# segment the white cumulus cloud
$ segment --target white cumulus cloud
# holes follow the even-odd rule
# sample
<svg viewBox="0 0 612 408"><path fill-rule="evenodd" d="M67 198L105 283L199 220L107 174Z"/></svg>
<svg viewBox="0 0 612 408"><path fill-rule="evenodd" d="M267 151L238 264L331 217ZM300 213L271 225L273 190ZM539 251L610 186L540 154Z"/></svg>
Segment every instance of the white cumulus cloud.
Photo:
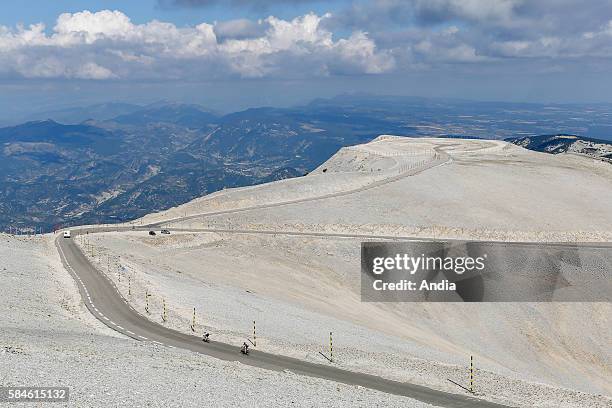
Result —
<svg viewBox="0 0 612 408"><path fill-rule="evenodd" d="M41 24L14 28L0 27L0 75L33 78L74 78L99 80L141 78L172 79L213 78L231 75L246 77L263 77L269 75L315 75L351 72L376 74L392 70L395 61L389 52L377 49L376 43L363 32L355 32L347 38L335 39L332 32L322 27L321 22L330 15L319 16L312 13L289 20L272 17L259 21L235 21L231 23L202 23L193 27L178 27L173 24L154 20L143 24L134 24L127 15L119 11L104 10L97 12L86 11L61 14L51 31ZM227 38L218 38L216 32L224 33Z"/></svg>

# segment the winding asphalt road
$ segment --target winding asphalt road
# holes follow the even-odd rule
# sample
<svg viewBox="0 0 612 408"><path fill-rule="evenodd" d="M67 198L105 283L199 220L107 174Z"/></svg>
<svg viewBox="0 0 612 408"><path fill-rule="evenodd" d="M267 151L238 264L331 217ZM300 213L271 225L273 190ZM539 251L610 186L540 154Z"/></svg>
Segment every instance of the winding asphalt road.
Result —
<svg viewBox="0 0 612 408"><path fill-rule="evenodd" d="M147 341L168 346L190 350L228 361L238 361L245 364L275 371L288 371L297 374L320 378L351 385L355 385L392 394L404 396L437 406L459 408L489 408L506 406L489 402L467 395L448 393L413 384L394 381L371 375L339 369L331 365L316 364L284 356L272 354L253 349L248 356L243 356L239 350L239 346L212 341L207 344L202 342L200 337L179 332L152 321L135 310L123 297L114 284L103 272L99 271L93 266L75 243L74 240L80 233L93 232L117 231L117 228L92 228L72 231L72 239L66 239L59 236L55 241L65 268L71 273L77 283L81 295L89 311L98 319L110 328L139 341ZM132 228L119 228L119 231L126 231Z"/></svg>
<svg viewBox="0 0 612 408"><path fill-rule="evenodd" d="M377 180L365 185L351 189L343 190L317 196L306 197L266 204L210 212L180 217L152 223L147 225L149 228L160 227L177 222L181 222L204 217L231 214L261 209L266 209L289 205L340 197L359 193L379 187L422 172L449 162L453 159L440 146L434 147L435 155L430 161L424 161L420 164L403 172L380 180ZM456 146L456 144L449 144L443 147L449 147ZM398 162L395 167L399 166Z"/></svg>
<svg viewBox="0 0 612 408"><path fill-rule="evenodd" d="M289 371L296 374L310 376L412 398L433 405L454 408L489 408L506 406L482 400L472 396L444 392L418 385L394 381L371 375L339 369L330 364L316 364L284 356L253 350L249 356L243 356L239 350L239 346L218 342L203 343L200 337L179 332L152 321L134 309L120 293L113 282L102 272L97 270L73 241L80 234L114 231L147 230L164 224L213 215L226 214L317 200L365 191L416 173L413 169L405 173L356 189L322 196L238 209L221 211L184 217L139 227L95 227L72 230L72 239L65 239L60 235L56 240L56 245L65 268L71 273L77 283L81 295L89 311L98 319L110 328L136 340L152 342L170 347L182 348L228 361L238 361L244 364L277 371ZM439 153L431 163L425 163L417 172L448 162L449 156L445 153ZM314 233L319 236L341 237L382 238L396 239L399 237ZM200 231L243 233L261 233L280 234L277 232L244 231L203 229ZM293 233L297 235L312 235L307 233Z"/></svg>

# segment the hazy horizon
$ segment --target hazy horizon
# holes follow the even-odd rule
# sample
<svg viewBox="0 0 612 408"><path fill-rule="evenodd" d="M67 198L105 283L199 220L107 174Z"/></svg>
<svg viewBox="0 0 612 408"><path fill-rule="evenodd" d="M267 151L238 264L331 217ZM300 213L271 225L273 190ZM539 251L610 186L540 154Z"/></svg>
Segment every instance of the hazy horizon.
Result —
<svg viewBox="0 0 612 408"><path fill-rule="evenodd" d="M224 109L214 105L207 105L198 101L167 98L130 100L112 99L78 103L70 102L60 105L53 105L25 110L18 116L3 116L0 112L0 126L10 126L24 122L49 119L57 120L51 116L47 118L43 115L67 111L91 108L104 105L122 104L139 106L143 108L153 105L166 105L177 104L194 105L217 115L222 116L251 109L266 108L297 108L308 105L318 99L329 100L345 97L390 98L411 98L435 101L445 101L461 103L506 104L549 106L585 106L612 105L612 102L556 102L509 100L483 100L449 97L437 97L417 95L386 94L359 92L347 92L326 96L316 96L291 103L265 104L250 104L240 105L235 109L228 108Z"/></svg>
<svg viewBox="0 0 612 408"><path fill-rule="evenodd" d="M316 98L356 92L489 101L556 103L612 103L612 3L597 0L584 7L576 0L527 2L522 0L474 1L441 0L435 1L323 1L301 0L286 2L271 0L217 2L209 0L146 0L133 4L112 0L33 2L5 5L0 20L0 118L13 118L44 110L114 101L144 104L162 99L199 104L225 113L260 106L292 106Z"/></svg>

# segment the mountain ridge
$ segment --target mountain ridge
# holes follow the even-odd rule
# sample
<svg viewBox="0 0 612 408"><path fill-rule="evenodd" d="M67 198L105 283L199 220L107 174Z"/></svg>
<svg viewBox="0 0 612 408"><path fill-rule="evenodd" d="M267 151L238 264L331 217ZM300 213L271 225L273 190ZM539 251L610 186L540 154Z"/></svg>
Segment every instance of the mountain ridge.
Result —
<svg viewBox="0 0 612 408"><path fill-rule="evenodd" d="M611 163L612 163L612 143L604 140L568 134L556 134L552 135L544 135L528 137L510 138L505 140L531 150L553 154L570 153L580 154Z"/></svg>
<svg viewBox="0 0 612 408"><path fill-rule="evenodd" d="M344 95L338 98L315 100L309 104L290 108L262 107L221 115L198 105L162 101L144 106L126 105L124 113L109 118L104 116L123 105L103 104L88 110L100 115L76 124L58 122L57 118L33 121L0 129L0 230L10 226L31 227L123 221L174 206L220 189L250 185L309 173L343 147L367 142L382 134L488 139L518 138L588 129L595 122L599 129L606 129L607 108L587 105L581 108L555 106L547 110L519 104L488 104L418 98L359 96Z"/></svg>

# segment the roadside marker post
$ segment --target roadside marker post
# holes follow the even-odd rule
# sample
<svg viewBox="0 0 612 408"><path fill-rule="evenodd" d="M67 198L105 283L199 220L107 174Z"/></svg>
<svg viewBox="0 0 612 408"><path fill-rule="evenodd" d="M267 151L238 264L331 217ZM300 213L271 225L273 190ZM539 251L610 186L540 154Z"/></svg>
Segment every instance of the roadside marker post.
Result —
<svg viewBox="0 0 612 408"><path fill-rule="evenodd" d="M191 331L194 332L195 332L195 306L193 309L193 315L191 319Z"/></svg>
<svg viewBox="0 0 612 408"><path fill-rule="evenodd" d="M148 299L150 295L149 296L148 292L145 292L145 297L146 301L145 310L147 313L151 313L149 311L149 301Z"/></svg>
<svg viewBox="0 0 612 408"><path fill-rule="evenodd" d="M167 321L167 312L165 299L162 299L163 307L162 317L162 321L165 322Z"/></svg>
<svg viewBox="0 0 612 408"><path fill-rule="evenodd" d="M333 334L330 330L329 335L329 358L324 352L320 351L319 350L319 354L332 364L333 362Z"/></svg>
<svg viewBox="0 0 612 408"><path fill-rule="evenodd" d="M332 337L333 333L331 332L330 331L330 335L329 339L330 343L329 342L330 356L330 362L333 362L333 342Z"/></svg>
<svg viewBox="0 0 612 408"><path fill-rule="evenodd" d="M129 275L128 278L128 295L131 296L131 279Z"/></svg>
<svg viewBox="0 0 612 408"><path fill-rule="evenodd" d="M253 340L247 337L247 341L249 341L255 348L256 346L256 330L255 321L253 321Z"/></svg>
<svg viewBox="0 0 612 408"><path fill-rule="evenodd" d="M471 354L470 359L470 392L473 393L474 393L473 386L473 357Z"/></svg>

